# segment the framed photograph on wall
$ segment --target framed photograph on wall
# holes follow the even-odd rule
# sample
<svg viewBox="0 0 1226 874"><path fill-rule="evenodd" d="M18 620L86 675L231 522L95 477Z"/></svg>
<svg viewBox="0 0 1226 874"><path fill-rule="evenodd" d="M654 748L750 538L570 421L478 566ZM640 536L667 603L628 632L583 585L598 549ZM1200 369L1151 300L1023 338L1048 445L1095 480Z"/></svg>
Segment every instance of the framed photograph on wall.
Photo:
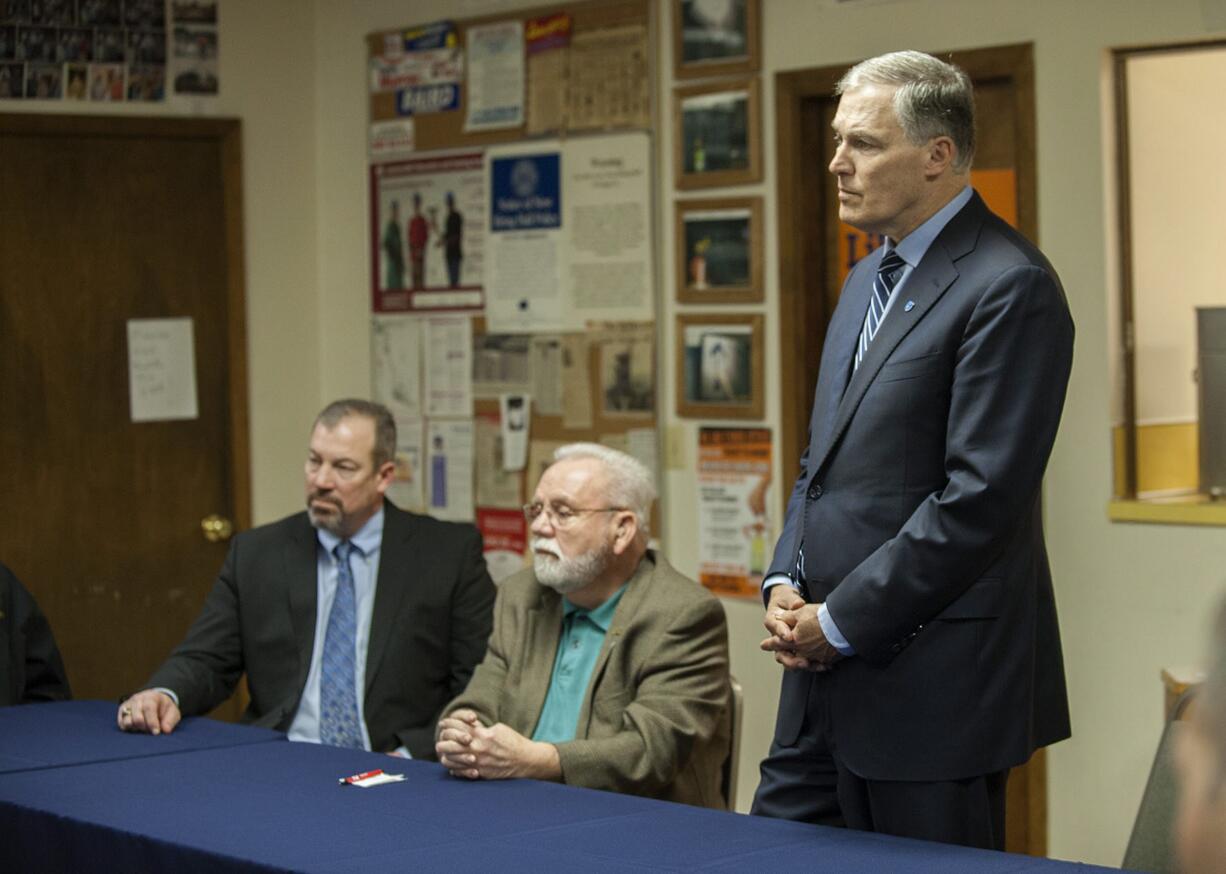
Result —
<svg viewBox="0 0 1226 874"><path fill-rule="evenodd" d="M675 125L674 140L676 187L683 190L744 184L761 181L760 85L755 77L741 80L676 89L674 112Z"/></svg>
<svg viewBox="0 0 1226 874"><path fill-rule="evenodd" d="M676 330L677 414L682 417L721 419L762 419L764 412L764 391L763 316L759 314L696 314L677 316Z"/></svg>
<svg viewBox="0 0 1226 874"><path fill-rule="evenodd" d="M674 77L679 79L705 77L758 71L760 64L760 0L672 0Z"/></svg>
<svg viewBox="0 0 1226 874"><path fill-rule="evenodd" d="M763 254L762 197L746 197L679 201L675 202L676 278L676 299L683 303L737 303L763 301Z"/></svg>

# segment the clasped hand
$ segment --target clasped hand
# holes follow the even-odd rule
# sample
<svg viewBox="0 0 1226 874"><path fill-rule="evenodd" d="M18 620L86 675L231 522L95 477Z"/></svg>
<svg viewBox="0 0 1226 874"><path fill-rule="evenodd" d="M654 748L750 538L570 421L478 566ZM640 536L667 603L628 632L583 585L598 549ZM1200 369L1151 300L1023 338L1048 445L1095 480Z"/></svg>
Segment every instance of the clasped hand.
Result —
<svg viewBox="0 0 1226 874"><path fill-rule="evenodd" d="M806 603L796 591L787 585L775 585L770 590L770 596L763 625L771 635L760 643L762 651L773 652L778 663L788 669L800 669L818 672L825 671L842 656L826 639L817 615L819 605Z"/></svg>
<svg viewBox="0 0 1226 874"><path fill-rule="evenodd" d="M516 778L557 779L562 775L557 750L552 744L533 741L503 723L485 727L473 711L462 708L441 719L436 751L440 762L455 776L470 779L497 779Z"/></svg>

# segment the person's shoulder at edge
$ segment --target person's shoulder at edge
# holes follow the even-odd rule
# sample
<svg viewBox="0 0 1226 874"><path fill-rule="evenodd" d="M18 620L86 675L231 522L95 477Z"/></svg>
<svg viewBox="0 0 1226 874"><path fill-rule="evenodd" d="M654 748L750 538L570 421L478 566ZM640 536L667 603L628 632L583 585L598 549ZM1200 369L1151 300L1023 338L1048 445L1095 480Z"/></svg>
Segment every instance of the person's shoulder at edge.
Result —
<svg viewBox="0 0 1226 874"><path fill-rule="evenodd" d="M420 530L427 535L464 532L471 534L478 532L473 522L452 521L439 519L433 516L400 508L390 501L385 501L385 535L389 524L393 526L404 525ZM234 535L239 538L256 539L313 531L307 512L303 510L278 519L256 526Z"/></svg>
<svg viewBox="0 0 1226 874"><path fill-rule="evenodd" d="M556 596L556 592L537 581L533 567L529 564L504 578L497 585L497 594L499 598L509 603L514 602L524 602L528 604L535 604L543 597L551 597Z"/></svg>
<svg viewBox="0 0 1226 874"><path fill-rule="evenodd" d="M719 599L704 586L673 568L657 550L648 550L643 559L654 566L648 570L653 576L650 583L653 587L651 596L654 601L668 600L680 603L697 601L719 603ZM524 600L535 600L553 591L537 581L532 566L527 566L505 578L498 585L499 595L505 599Z"/></svg>
<svg viewBox="0 0 1226 874"><path fill-rule="evenodd" d="M233 538L243 540L258 540L269 537L283 536L287 534L312 529L306 510L302 510L284 517L260 524L236 533Z"/></svg>
<svg viewBox="0 0 1226 874"><path fill-rule="evenodd" d="M721 600L702 584L677 570L657 550L648 550L644 560L650 560L654 565L651 582L650 603L662 612L673 614L674 620L686 623L703 617L701 621L707 621L705 616L718 614L719 621L726 623L726 611Z"/></svg>
<svg viewBox="0 0 1226 874"><path fill-rule="evenodd" d="M468 533L473 533L478 531L474 522L445 520L428 514L401 508L386 498L384 503L385 515L385 535L387 525L405 524L427 534Z"/></svg>
<svg viewBox="0 0 1226 874"><path fill-rule="evenodd" d="M1002 268L1016 265L1029 264L1040 267L1055 276L1056 271L1043 251L1020 231L988 208L981 227L977 248L981 252L987 250L1000 259Z"/></svg>

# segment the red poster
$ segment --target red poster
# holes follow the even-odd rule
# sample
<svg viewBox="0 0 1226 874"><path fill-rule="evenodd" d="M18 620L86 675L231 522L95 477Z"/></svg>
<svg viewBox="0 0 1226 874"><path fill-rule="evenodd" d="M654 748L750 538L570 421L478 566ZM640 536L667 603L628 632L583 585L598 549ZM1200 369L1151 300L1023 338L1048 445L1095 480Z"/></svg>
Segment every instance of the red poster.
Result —
<svg viewBox="0 0 1226 874"><path fill-rule="evenodd" d="M491 576L496 583L526 566L527 532L526 520L521 510L480 508L476 509L476 522L484 542L484 554Z"/></svg>

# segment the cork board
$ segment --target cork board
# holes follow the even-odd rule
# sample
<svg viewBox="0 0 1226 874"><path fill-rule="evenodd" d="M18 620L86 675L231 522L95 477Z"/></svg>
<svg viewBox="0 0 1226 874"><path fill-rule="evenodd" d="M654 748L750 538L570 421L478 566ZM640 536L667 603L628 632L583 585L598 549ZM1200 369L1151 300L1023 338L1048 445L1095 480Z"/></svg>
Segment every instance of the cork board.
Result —
<svg viewBox="0 0 1226 874"><path fill-rule="evenodd" d="M474 26L518 19L526 24L562 14L569 16L571 64L545 74L558 77L553 89L592 86L609 75L612 67L627 75L636 70L642 83L634 99L646 104L650 101L653 59L648 0L602 0L595 2L546 6L455 22L460 47L466 48L466 34ZM465 132L467 76L459 86L459 106L455 110L414 115L416 150L421 151L483 146L516 141L537 134L560 134L575 130L650 128L650 113L615 113L610 124L595 124L593 118L532 131L527 123L516 128ZM398 110L396 92L370 93L369 117L371 122L386 121L404 117ZM389 40L413 31L409 28L376 32L367 36L368 59L381 57ZM641 32L644 49L628 55L618 47L630 45L630 36ZM577 52L585 52L583 61L576 57Z"/></svg>

